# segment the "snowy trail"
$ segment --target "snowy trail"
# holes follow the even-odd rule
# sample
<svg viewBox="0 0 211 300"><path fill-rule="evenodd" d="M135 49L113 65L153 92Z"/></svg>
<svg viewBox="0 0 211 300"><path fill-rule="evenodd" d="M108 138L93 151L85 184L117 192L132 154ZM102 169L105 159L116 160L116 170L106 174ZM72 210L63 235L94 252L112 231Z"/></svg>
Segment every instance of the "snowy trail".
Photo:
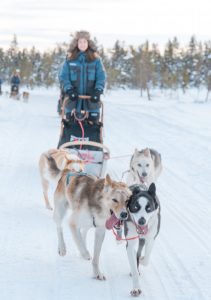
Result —
<svg viewBox="0 0 211 300"><path fill-rule="evenodd" d="M92 279L91 264L80 257L71 237L66 219L64 223L64 232L68 251L66 257L60 258L57 253L57 240L55 226L52 219L52 213L44 209L38 170L38 160L41 153L47 149L56 147L58 141L60 124L56 112L56 101L57 91L40 89L32 92L28 104L0 97L0 169L0 200L2 205L0 215L0 300L41 300L92 299L113 300L128 299L131 288L131 281L124 243L117 246L112 233L107 232L101 255L101 267L107 278L107 282L99 282ZM210 229L211 204L210 200L211 190L210 182L211 144L210 133L211 123L209 114L211 105L160 100L149 102L140 99L136 92L128 92L115 92L108 96L105 102L105 144L110 147L112 157L133 153L135 147L140 149L148 146L156 149L161 153L165 168L157 184L157 188L162 207L162 217L161 232L155 244L150 265L141 271L141 282L143 294L140 298L152 300L211 300L211 242ZM123 172L128 169L129 157L110 159L107 172L120 181ZM90 251L93 245L93 230L88 235Z"/></svg>

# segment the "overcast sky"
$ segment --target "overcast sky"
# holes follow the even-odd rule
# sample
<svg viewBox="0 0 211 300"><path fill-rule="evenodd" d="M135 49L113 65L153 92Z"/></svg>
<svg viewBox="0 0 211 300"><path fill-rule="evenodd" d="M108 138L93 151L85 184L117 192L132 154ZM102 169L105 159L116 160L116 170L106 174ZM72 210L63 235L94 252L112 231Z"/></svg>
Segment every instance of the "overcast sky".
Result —
<svg viewBox="0 0 211 300"><path fill-rule="evenodd" d="M211 0L102 0L15 0L1 0L0 7L0 47L8 47L15 33L18 38L19 47L30 47L33 45L42 50L50 47L54 47L56 43L66 42L70 42L70 32L77 30L84 29L90 31L92 35L97 37L99 43L105 46L111 46L116 39L125 40L127 44L139 44L148 39L152 42L156 42L162 44L170 38L177 36L182 42L186 43L189 39L191 35L195 35L200 41L211 39Z"/></svg>

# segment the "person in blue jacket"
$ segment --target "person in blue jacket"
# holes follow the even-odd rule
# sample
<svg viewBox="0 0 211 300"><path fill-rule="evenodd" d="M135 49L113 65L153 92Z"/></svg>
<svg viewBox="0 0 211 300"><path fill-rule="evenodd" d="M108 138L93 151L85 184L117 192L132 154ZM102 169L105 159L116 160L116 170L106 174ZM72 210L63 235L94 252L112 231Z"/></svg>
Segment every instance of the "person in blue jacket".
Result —
<svg viewBox="0 0 211 300"><path fill-rule="evenodd" d="M65 93L63 89L63 86L62 81L60 77L61 73L61 66L58 73L59 85L60 89L60 93L57 105L57 111L60 116L62 112L62 108L63 102L65 98Z"/></svg>
<svg viewBox="0 0 211 300"><path fill-rule="evenodd" d="M60 71L59 76L60 82L62 82L63 89L65 93L69 98L70 102L68 106L69 111L72 111L74 109L79 112L82 110L89 111L89 118L95 120L99 119L100 97L104 90L106 78L106 73L102 62L100 57L97 52L96 44L90 39L90 33L86 31L78 31L75 35L72 41L69 46L68 55ZM91 100L82 100L77 97L80 95L87 95L91 96Z"/></svg>
<svg viewBox="0 0 211 300"><path fill-rule="evenodd" d="M12 75L10 83L11 83L11 92L17 92L18 94L19 90L20 80L20 76L18 71L14 71L13 75Z"/></svg>
<svg viewBox="0 0 211 300"><path fill-rule="evenodd" d="M1 88L2 84L2 79L0 77L0 96L2 93L2 86Z"/></svg>

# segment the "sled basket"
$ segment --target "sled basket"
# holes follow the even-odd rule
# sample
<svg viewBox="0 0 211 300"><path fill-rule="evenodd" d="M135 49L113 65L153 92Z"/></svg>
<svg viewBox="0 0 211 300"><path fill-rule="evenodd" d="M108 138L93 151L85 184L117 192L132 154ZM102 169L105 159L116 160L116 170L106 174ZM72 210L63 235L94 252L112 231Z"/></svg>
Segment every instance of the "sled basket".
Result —
<svg viewBox="0 0 211 300"><path fill-rule="evenodd" d="M85 161L85 172L90 175L93 175L99 178L100 178L104 177L106 169L107 161L109 159L110 155L110 150L104 145L103 144L91 141L76 141L72 142L69 142L65 143L60 146L60 149L65 149L72 153L76 154L78 157ZM90 150L86 148L93 147L97 149L98 149L98 151L94 150ZM77 148L81 146L84 146L85 150L79 149Z"/></svg>

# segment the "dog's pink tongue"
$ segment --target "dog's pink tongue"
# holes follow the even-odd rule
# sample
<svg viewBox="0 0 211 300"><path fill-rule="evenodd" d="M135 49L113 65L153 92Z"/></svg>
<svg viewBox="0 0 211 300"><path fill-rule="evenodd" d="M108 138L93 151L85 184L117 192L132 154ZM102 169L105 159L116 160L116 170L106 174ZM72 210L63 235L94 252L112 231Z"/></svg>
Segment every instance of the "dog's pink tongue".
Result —
<svg viewBox="0 0 211 300"><path fill-rule="evenodd" d="M118 223L119 220L118 219L115 215L114 213L113 213L110 218L106 221L105 225L108 230L112 229L116 223Z"/></svg>

